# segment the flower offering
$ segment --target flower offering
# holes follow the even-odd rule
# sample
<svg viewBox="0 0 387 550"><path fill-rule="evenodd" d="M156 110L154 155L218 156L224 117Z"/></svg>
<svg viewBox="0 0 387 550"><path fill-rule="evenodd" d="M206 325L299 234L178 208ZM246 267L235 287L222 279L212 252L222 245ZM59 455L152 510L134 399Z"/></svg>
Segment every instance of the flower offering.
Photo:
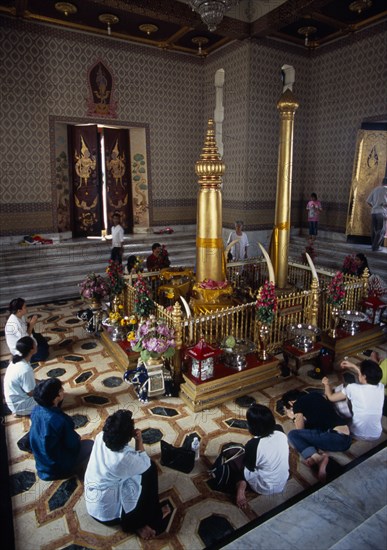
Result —
<svg viewBox="0 0 387 550"><path fill-rule="evenodd" d="M134 312L137 316L142 317L148 317L155 307L153 300L151 296L151 292L144 278L139 275L137 281L133 284L136 291L136 295L134 301Z"/></svg>
<svg viewBox="0 0 387 550"><path fill-rule="evenodd" d="M123 275L123 270L122 265L117 262L110 260L108 265L106 271L108 277L108 281L110 289L110 293L113 295L118 295L124 290L125 286L125 281Z"/></svg>
<svg viewBox="0 0 387 550"><path fill-rule="evenodd" d="M339 307L343 305L345 298L345 293L344 276L342 272L337 272L329 284L327 290L327 302L331 304L334 307Z"/></svg>
<svg viewBox="0 0 387 550"><path fill-rule="evenodd" d="M261 288L260 287L256 304L257 317L260 322L266 324L271 324L274 318L278 305L277 298L275 292L275 287L273 283L267 280L266 280Z"/></svg>
<svg viewBox="0 0 387 550"><path fill-rule="evenodd" d="M80 289L80 293L83 298L88 299L95 299L100 300L108 296L110 291L108 282L101 275L97 275L94 273L90 273L79 285Z"/></svg>
<svg viewBox="0 0 387 550"><path fill-rule="evenodd" d="M132 350L141 354L141 358L144 362L152 358L164 357L169 358L174 355L176 345L174 337L174 330L161 321L157 321L154 316L151 316L140 324L134 339L128 339L131 343Z"/></svg>

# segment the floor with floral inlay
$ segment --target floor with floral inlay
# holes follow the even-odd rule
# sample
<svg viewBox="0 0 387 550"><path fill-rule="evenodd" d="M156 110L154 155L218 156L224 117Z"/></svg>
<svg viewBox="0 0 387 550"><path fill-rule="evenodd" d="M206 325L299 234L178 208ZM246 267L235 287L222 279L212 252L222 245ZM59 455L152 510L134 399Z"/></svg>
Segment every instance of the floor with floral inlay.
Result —
<svg viewBox="0 0 387 550"><path fill-rule="evenodd" d="M248 507L243 511L238 509L228 495L210 490L208 469L224 443L229 441L244 442L248 440L245 418L247 399L232 400L210 410L194 413L177 397L150 400L147 404L139 403L132 388L123 381L122 372L97 339L86 332L83 323L77 319L76 312L84 306L81 301L62 301L57 303L30 307L28 312L39 314L37 329L49 339L51 353L48 361L35 366L35 375L38 380L48 377L59 377L63 382L66 393L63 408L74 420L77 430L83 438L94 438L100 431L107 416L120 408L128 408L133 412L136 426L142 430L146 450L158 466L160 500L168 501L173 512L166 532L149 543L122 532L119 527L107 527L90 518L86 511L82 483L78 478L49 482L37 478L33 456L18 449L17 443L29 429L29 418L17 418L5 410L5 424L16 550L95 549L112 549L133 550L141 548L199 550L217 542L237 528L244 526L317 482L313 474L299 459L298 454L291 449L289 481L283 495L261 496L248 492ZM289 388L321 389L321 383L306 375L312 365L306 363L301 368L298 376L278 377L277 383L250 394L256 401L267 405L274 411L276 419L288 432L293 426L283 413L279 397ZM201 457L190 474L183 474L159 465L161 438L177 446L183 445L185 438L195 433L201 439ZM355 441L346 453L334 453L335 458L344 465L387 438L387 421L383 416L383 433L379 441L372 443ZM2 329L0 334L1 348L1 376L5 373L9 357ZM6 315L4 311L0 316L1 329L5 325ZM387 344L378 349L386 356Z"/></svg>

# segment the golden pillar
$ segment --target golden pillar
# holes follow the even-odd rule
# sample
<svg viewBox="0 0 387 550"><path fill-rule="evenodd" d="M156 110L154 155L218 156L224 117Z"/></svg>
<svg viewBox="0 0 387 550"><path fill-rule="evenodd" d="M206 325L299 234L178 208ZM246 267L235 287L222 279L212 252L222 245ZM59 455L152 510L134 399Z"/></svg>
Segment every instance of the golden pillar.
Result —
<svg viewBox="0 0 387 550"><path fill-rule="evenodd" d="M195 171L199 178L198 182L200 186L198 195L197 218L196 259L196 281L200 282L206 279L225 281L225 273L222 232L222 197L221 190L222 176L225 170L225 166L221 161L215 139L214 121L210 118L208 125L203 151L195 166Z"/></svg>
<svg viewBox="0 0 387 550"><path fill-rule="evenodd" d="M281 289L286 287L288 270L288 253L290 233L290 219L292 184L293 152L293 138L294 120L295 112L299 106L298 102L295 98L291 90L287 89L282 95L276 106L280 113L280 134L278 159L275 222L273 234L270 247L270 255L274 270L277 287Z"/></svg>

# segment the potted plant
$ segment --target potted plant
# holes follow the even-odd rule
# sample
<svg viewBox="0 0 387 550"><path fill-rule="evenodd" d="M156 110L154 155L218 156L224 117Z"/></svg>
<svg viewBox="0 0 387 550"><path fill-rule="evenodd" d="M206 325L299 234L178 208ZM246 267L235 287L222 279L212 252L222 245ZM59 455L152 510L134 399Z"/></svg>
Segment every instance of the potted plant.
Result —
<svg viewBox="0 0 387 550"><path fill-rule="evenodd" d="M258 322L260 341L260 356L262 360L266 360L268 356L266 350L266 342L269 334L270 326L273 322L278 305L277 298L275 292L275 285L270 281L266 280L263 285L259 290L256 305L256 317Z"/></svg>
<svg viewBox="0 0 387 550"><path fill-rule="evenodd" d="M101 300L109 296L110 287L108 283L105 278L100 275L98 275L93 272L88 274L84 280L79 284L81 297L91 302L91 307L95 309L101 307Z"/></svg>
<svg viewBox="0 0 387 550"><path fill-rule="evenodd" d="M171 358L175 353L175 349L176 345L174 337L174 330L168 326L164 321L157 321L155 317L152 315L146 320L141 322L135 335L135 338L130 340L132 350L140 353L142 361L146 364L150 361L162 358Z"/></svg>

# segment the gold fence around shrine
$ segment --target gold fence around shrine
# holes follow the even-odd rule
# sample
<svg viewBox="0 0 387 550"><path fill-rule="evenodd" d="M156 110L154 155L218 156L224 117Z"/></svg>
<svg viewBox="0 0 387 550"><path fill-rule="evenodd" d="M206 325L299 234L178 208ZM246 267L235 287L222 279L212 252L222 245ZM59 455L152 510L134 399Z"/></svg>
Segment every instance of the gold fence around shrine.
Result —
<svg viewBox="0 0 387 550"><path fill-rule="evenodd" d="M206 314L192 315L188 316L178 301L168 307L158 303L158 290L160 283L157 272L141 274L147 281L156 305L154 313L157 319L162 319L175 331L177 351L195 344L202 338L209 344L219 345L224 338L231 334L238 339L252 341L259 351L260 343L256 314L255 301L222 309ZM288 326L301 323L316 324L323 332L331 327L332 306L328 302L328 285L334 275L333 271L317 270L319 281L313 280L309 267L289 262L288 279L295 291L278 296L278 309L272 324L267 342L267 350L272 353L278 351L288 337ZM253 288L258 288L267 277L266 262L252 260L235 264L228 264L228 280L233 281L234 285L243 284L248 287L252 296ZM344 275L346 294L342 310L359 310L362 301L367 294L368 280L368 272L363 278ZM138 275L129 275L127 279L125 298L125 311L129 314L133 312L136 292L133 285ZM182 354L177 352L171 362L176 379L180 378Z"/></svg>

